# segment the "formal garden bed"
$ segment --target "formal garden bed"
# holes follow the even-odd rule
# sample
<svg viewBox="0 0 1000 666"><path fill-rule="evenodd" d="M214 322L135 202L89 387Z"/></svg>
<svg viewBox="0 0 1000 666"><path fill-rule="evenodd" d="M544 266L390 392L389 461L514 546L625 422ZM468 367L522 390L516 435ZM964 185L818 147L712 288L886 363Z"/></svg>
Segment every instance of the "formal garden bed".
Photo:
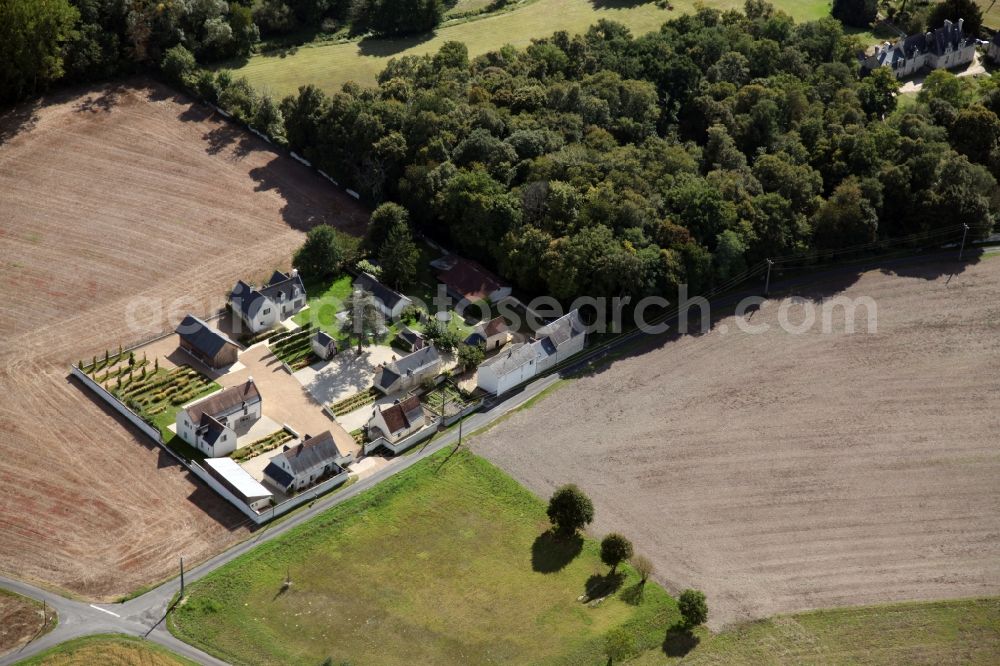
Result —
<svg viewBox="0 0 1000 666"><path fill-rule="evenodd" d="M221 386L199 373L189 366L181 366L170 370L160 369L157 360L154 360L154 370L139 377L133 376L132 380L125 379L118 385L113 385L109 382L105 387L122 402L150 424L159 429L165 442L175 436L168 428L174 423L181 406L206 395L221 390Z"/></svg>
<svg viewBox="0 0 1000 666"><path fill-rule="evenodd" d="M330 409L335 416L343 416L369 404L375 403L380 393L373 387L365 391L354 394L330 405Z"/></svg>
<svg viewBox="0 0 1000 666"><path fill-rule="evenodd" d="M289 366L293 371L298 370L320 360L313 351L311 343L312 333L311 325L307 323L303 327L274 336L268 342L270 349L275 356Z"/></svg>
<svg viewBox="0 0 1000 666"><path fill-rule="evenodd" d="M237 462L244 462L254 457L278 448L295 438L288 430L282 429L263 438L255 441L246 446L239 448L229 456Z"/></svg>

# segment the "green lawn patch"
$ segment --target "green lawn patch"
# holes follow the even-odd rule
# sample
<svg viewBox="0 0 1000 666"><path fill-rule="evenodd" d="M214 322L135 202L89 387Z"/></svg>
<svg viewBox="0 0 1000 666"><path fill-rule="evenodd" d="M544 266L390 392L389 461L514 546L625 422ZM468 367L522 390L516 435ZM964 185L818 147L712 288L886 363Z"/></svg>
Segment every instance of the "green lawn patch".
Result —
<svg viewBox="0 0 1000 666"><path fill-rule="evenodd" d="M130 636L114 634L105 634L77 638L58 645L38 655L19 663L23 666L90 666L94 664L112 664L124 666L196 666L195 662L190 661L154 643Z"/></svg>
<svg viewBox="0 0 1000 666"><path fill-rule="evenodd" d="M353 80L365 85L374 85L377 76L391 58L434 53L447 41L465 42L471 58L498 49L508 43L525 48L533 39L550 36L555 31L564 30L572 34L582 33L600 19L614 20L627 26L636 36L656 30L667 20L694 9L697 0L672 0L673 11L659 7L656 3L596 2L589 0L537 0L511 10L440 27L432 34L393 39L369 39L335 43L304 45L293 53L275 52L254 56L233 70L236 77L246 76L256 88L270 90L279 97L296 93L299 86L312 83L330 93L338 91L346 81ZM773 4L801 22L829 16L830 4L823 0L776 0ZM703 5L721 9L743 9L743 0L706 0Z"/></svg>
<svg viewBox="0 0 1000 666"><path fill-rule="evenodd" d="M1000 598L933 602L914 602L819 611L777 617L740 626L713 636L703 632L699 641L684 657L682 664L696 666L713 664L777 664L784 665L813 664L837 665L916 664L995 664L1000 653ZM633 663L644 665L673 663L677 659L669 657L662 649L647 653ZM675 641L664 646L677 658L687 647Z"/></svg>
<svg viewBox="0 0 1000 666"><path fill-rule="evenodd" d="M679 619L674 600L650 582L639 599L636 573L625 565L620 588L598 604L582 602L580 597L604 581L607 568L599 562L598 545L589 539L560 542L549 537L543 502L493 466L463 449L456 453L441 452L242 557L188 587L191 595L169 618L170 629L181 638L234 663L318 664L324 661L385 664L444 663L521 663L604 664L604 635L616 628L628 632L639 649L661 645L666 629ZM283 591L286 574L291 576L292 585Z"/></svg>
<svg viewBox="0 0 1000 666"><path fill-rule="evenodd" d="M344 304L353 291L352 276L346 274L331 281L319 284L313 283L306 284L306 291L309 296L307 303L308 308L301 311L293 317L293 321L301 326L308 323L323 330L337 339L341 339L340 324L336 317L337 313L345 309Z"/></svg>

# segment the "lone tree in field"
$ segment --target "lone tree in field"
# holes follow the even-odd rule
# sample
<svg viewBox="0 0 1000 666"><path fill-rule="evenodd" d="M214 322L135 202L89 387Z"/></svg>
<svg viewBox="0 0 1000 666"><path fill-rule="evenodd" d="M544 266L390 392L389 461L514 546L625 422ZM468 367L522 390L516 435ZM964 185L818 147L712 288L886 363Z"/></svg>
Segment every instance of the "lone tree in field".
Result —
<svg viewBox="0 0 1000 666"><path fill-rule="evenodd" d="M644 585L650 576L654 571L654 565L650 559L642 555L637 555L632 560L632 565L641 576L640 584Z"/></svg>
<svg viewBox="0 0 1000 666"><path fill-rule="evenodd" d="M362 347L365 342L376 335L379 329L379 314L373 298L372 294L361 290L355 290L345 303L346 308L346 317L345 322L349 335L356 338L358 343L358 354L362 353Z"/></svg>
<svg viewBox="0 0 1000 666"><path fill-rule="evenodd" d="M611 567L611 575L615 572L618 564L623 561L629 559L633 553L633 547L630 541L622 535L617 533L610 533L602 540L600 548L600 554L602 562Z"/></svg>
<svg viewBox="0 0 1000 666"><path fill-rule="evenodd" d="M832 16L850 26L857 27L866 27L875 20L877 12L877 0L834 0L831 12Z"/></svg>
<svg viewBox="0 0 1000 666"><path fill-rule="evenodd" d="M678 598L678 605L683 621L685 629L690 630L702 624L706 621L708 613L707 605L704 593L700 591L691 589L685 589Z"/></svg>
<svg viewBox="0 0 1000 666"><path fill-rule="evenodd" d="M328 225L319 225L308 231L304 245L294 254L293 265L302 274L303 278L310 281L321 280L332 276L339 272L344 258L344 253L335 230Z"/></svg>
<svg viewBox="0 0 1000 666"><path fill-rule="evenodd" d="M591 500L574 484L568 484L557 489L550 499L546 514L561 535L568 536L592 522L594 515L594 509Z"/></svg>

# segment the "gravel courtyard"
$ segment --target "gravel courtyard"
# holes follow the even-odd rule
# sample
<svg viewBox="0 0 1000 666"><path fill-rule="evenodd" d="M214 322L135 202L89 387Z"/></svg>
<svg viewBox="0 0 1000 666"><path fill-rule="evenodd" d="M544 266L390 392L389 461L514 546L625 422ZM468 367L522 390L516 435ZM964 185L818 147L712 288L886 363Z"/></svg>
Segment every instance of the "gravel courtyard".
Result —
<svg viewBox="0 0 1000 666"><path fill-rule="evenodd" d="M901 276L868 271L845 290L848 296L871 296L878 304L878 333L865 335L861 311L858 334L845 335L842 319L831 334L789 335L776 327L778 302L770 301L751 317L754 324L771 323L767 334L750 335L737 331L732 317L720 320L708 335L684 337L614 363L608 368L574 381L472 441L472 447L544 497L562 483L576 482L595 500L594 534L622 531L656 564L656 577L672 590L696 586L708 594L713 629L737 621L812 608L913 599L953 598L1000 593L1000 256L993 255L953 276L949 265L904 269ZM802 304L792 307L790 321L801 322Z"/></svg>

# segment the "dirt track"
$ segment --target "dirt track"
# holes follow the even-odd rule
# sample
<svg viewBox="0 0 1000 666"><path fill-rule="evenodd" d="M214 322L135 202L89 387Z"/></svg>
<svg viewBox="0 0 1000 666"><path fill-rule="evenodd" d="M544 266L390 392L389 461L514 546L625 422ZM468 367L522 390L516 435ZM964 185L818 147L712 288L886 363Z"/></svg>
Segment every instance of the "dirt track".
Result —
<svg viewBox="0 0 1000 666"><path fill-rule="evenodd" d="M271 152L266 143L231 126L161 86L139 79L130 84L68 93L35 110L28 123L9 113L0 123L0 193L0 284L7 299L0 318L0 571L51 584L94 598L111 598L174 573L180 555L190 562L206 558L246 533L241 516L67 378L69 363L142 338L189 311L204 314L222 305L225 292L238 277L266 277L274 267L286 266L305 229L324 221L355 232L365 223L365 210L293 160ZM134 311L140 328L131 330L125 325L133 297L153 299ZM159 316L147 305L158 300L164 304Z"/></svg>
<svg viewBox="0 0 1000 666"><path fill-rule="evenodd" d="M845 293L872 296L878 303L878 333L845 335L842 321L833 334L788 335L776 326L778 306L773 300L753 315L753 322L773 325L765 335L736 332L732 317L721 320L706 336L684 337L580 379L475 439L472 446L544 497L558 484L577 481L596 503L595 535L620 530L656 563L657 577L670 588L698 587L707 591L713 627L781 612L840 605L1000 594L1000 259L996 255L952 277L933 273L953 266L906 270L906 277L867 272ZM857 321L863 332L863 309Z"/></svg>

